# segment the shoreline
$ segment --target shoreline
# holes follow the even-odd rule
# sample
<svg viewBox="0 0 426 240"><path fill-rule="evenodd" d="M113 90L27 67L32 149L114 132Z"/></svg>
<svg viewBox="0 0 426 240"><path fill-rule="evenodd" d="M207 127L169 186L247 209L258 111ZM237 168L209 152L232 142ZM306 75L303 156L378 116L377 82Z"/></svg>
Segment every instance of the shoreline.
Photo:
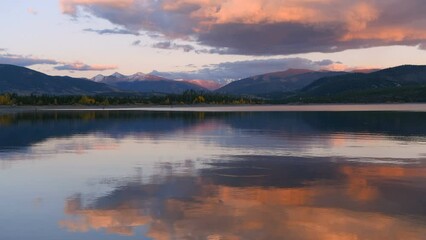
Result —
<svg viewBox="0 0 426 240"><path fill-rule="evenodd" d="M384 112L388 111L393 112L426 112L426 103L404 103L362 104L301 104L271 105L267 104L257 105L131 105L101 106L86 106L72 105L54 106L50 105L46 106L0 106L0 114L10 114L32 112L67 111L146 111L169 112L295 112L300 111L339 112L364 111L370 112L375 111L379 111Z"/></svg>

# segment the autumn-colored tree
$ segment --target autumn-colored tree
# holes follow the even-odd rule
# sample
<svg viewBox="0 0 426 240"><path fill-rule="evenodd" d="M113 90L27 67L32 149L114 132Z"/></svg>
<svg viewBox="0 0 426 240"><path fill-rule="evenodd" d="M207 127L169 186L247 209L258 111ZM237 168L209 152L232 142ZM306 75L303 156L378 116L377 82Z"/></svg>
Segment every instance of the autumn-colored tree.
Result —
<svg viewBox="0 0 426 240"><path fill-rule="evenodd" d="M96 103L96 100L93 98L86 96L82 96L79 101L78 103L84 105L92 105Z"/></svg>
<svg viewBox="0 0 426 240"><path fill-rule="evenodd" d="M205 100L204 96L199 95L199 96L196 97L193 101L193 103L204 103L205 101Z"/></svg>
<svg viewBox="0 0 426 240"><path fill-rule="evenodd" d="M9 94L4 94L6 95L0 95L0 105L12 105L13 103L13 102Z"/></svg>

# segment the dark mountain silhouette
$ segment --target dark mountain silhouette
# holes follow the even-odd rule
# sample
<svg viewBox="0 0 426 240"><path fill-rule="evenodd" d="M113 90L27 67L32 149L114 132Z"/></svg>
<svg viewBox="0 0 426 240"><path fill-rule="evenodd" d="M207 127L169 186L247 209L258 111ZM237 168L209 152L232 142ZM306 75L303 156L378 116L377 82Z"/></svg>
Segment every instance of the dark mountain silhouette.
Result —
<svg viewBox="0 0 426 240"><path fill-rule="evenodd" d="M242 95L263 96L266 94L274 93L274 95L283 93L296 91L323 77L334 76L345 74L345 72L339 72L319 71L319 72L303 69L289 69L288 71L269 73L238 80L231 83L217 90L217 92L221 93L237 95Z"/></svg>
<svg viewBox="0 0 426 240"><path fill-rule="evenodd" d="M342 75L330 77L321 78L302 89L301 93L306 96L313 96L317 97L347 94L351 94L356 92L361 93L365 91L389 90L390 89L396 90L412 86L417 86L426 84L426 66L403 65L398 67L390 68L370 73L350 73Z"/></svg>
<svg viewBox="0 0 426 240"><path fill-rule="evenodd" d="M54 95L92 95L102 93L116 92L116 89L108 85L91 81L87 79L67 77L65 76L51 76L23 67L5 64L0 64L0 93L16 93L22 95L26 95L35 94L39 95L43 94Z"/></svg>

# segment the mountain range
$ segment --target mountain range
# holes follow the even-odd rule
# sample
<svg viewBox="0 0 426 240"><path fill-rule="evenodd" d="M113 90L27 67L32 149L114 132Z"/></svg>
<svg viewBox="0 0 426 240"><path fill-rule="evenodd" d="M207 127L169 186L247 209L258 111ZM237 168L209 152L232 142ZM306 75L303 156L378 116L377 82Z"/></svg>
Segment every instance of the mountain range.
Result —
<svg viewBox="0 0 426 240"><path fill-rule="evenodd" d="M35 94L40 95L44 94L53 95L91 95L114 92L119 92L119 90L107 84L94 82L87 79L79 78L75 78L64 76L51 76L26 68L13 65L4 64L0 64L0 93L16 93L22 95L28 95Z"/></svg>
<svg viewBox="0 0 426 240"><path fill-rule="evenodd" d="M366 70L353 72L333 71L316 71L304 69L289 69L285 71L268 73L246 78L232 82L211 92L220 94L245 96L284 102L371 102L398 101L426 101L426 66L405 65L386 69L370 71ZM138 93L143 94L153 93L170 94L179 94L187 90L193 90L199 92L210 92L208 88L203 87L203 80L184 81L169 79L151 74L138 73L131 75L126 75L115 73L109 76L98 75L91 79L51 76L27 68L10 65L0 64L0 93L11 92L23 95L35 94L62 95L77 95L118 94L122 95Z"/></svg>
<svg viewBox="0 0 426 240"><path fill-rule="evenodd" d="M306 86L292 96L281 96L284 100L286 97L288 102L296 101L309 102L426 102L426 66L406 65L400 66L376 71L369 73L350 73L341 75L322 78L317 80Z"/></svg>
<svg viewBox="0 0 426 240"><path fill-rule="evenodd" d="M317 71L301 69L289 69L289 70L264 74L251 77L232 82L215 91L221 93L235 95L242 95L261 96L273 93L285 93L299 90L317 80L324 77L336 76L346 74L346 72Z"/></svg>
<svg viewBox="0 0 426 240"><path fill-rule="evenodd" d="M407 86L426 84L426 66L420 66L406 65L377 71L370 73L354 73L335 76L324 77L308 85L302 89L302 93L314 96L324 96L336 94L343 94L351 92L365 91L369 90L382 89L397 88Z"/></svg>
<svg viewBox="0 0 426 240"><path fill-rule="evenodd" d="M178 94L182 93L187 90L202 91L208 91L208 89L196 84L190 82L173 80L150 74L138 73L129 76L118 73L115 73L109 76L98 75L92 78L93 81L110 85L114 87L123 91L128 91L144 93L157 93L174 94Z"/></svg>

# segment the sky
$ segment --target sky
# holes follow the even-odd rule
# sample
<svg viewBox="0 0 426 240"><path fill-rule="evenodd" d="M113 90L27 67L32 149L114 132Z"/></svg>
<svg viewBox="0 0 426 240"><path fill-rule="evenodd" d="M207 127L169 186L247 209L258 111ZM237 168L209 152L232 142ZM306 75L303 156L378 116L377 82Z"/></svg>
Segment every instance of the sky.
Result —
<svg viewBox="0 0 426 240"><path fill-rule="evenodd" d="M98 74L109 75L116 72L128 75L138 72L151 73L177 79L198 79L224 82L268 72L281 71L291 68L306 68L316 70L348 70L390 67L405 64L426 64L426 5L423 0L215 0L1 0L0 5L0 62L28 67L52 75L65 75L90 78Z"/></svg>

